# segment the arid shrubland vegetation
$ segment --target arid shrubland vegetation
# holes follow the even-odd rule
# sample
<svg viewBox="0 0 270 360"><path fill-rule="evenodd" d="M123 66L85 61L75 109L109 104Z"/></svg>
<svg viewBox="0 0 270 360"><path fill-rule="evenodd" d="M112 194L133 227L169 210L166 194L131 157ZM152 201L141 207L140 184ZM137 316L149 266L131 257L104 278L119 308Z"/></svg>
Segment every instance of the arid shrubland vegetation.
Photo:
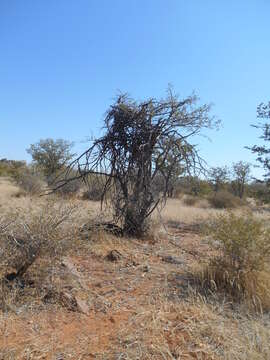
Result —
<svg viewBox="0 0 270 360"><path fill-rule="evenodd" d="M8 333L11 325L19 333L18 322L27 311L33 325L41 329L48 325L46 315L50 310L54 315L52 335L60 339L60 328L66 327L57 314L61 313L72 327L73 321L80 321L80 332L75 334L79 348L74 341L71 329L66 334L69 343L61 350L63 354L87 354L91 349L102 358L114 358L122 353L131 358L144 354L157 359L186 356L200 355L220 358L243 359L255 356L259 359L266 359L269 354L268 343L270 329L264 324L268 306L268 293L265 287L269 278L267 267L261 266L267 259L267 211L262 215L237 215L241 208L227 215L225 211L199 207L196 203L185 205L185 200L169 199L161 214L154 213L155 236L144 241L114 236L100 228L95 229L96 220L105 221L98 204L78 199L69 200L58 197L30 197L26 195L20 198L9 197L1 202L1 275L2 281L1 310L6 322L0 321L0 330ZM59 352L58 347L46 347L41 336L32 334L27 343L28 353L52 355ZM17 345L0 343L0 348L14 358L23 358L26 348L16 336ZM105 323L111 316L114 320L110 321L110 339L108 343L98 345L86 336L88 329L94 329L101 339L107 336L104 332ZM210 244L205 242L205 229L200 236L192 225L210 223L206 234ZM77 270L77 276L70 275L63 259L67 259ZM90 309L90 317L81 313L80 302L85 301ZM79 231L84 222L90 223L83 233ZM160 224L161 215L168 234ZM40 316L36 317L35 312L40 311ZM236 305L231 309L230 301ZM131 297L128 291L135 291ZM187 295L183 296L188 285Z"/></svg>
<svg viewBox="0 0 270 360"><path fill-rule="evenodd" d="M203 267L198 276L199 283L203 290L211 292L219 292L225 296L231 301L243 301L260 311L270 310L270 271L269 267L270 251L270 231L264 221L256 218L250 213L238 215L230 212L219 215L209 221L208 225L205 227L205 231L208 236L210 247L215 253Z"/></svg>
<svg viewBox="0 0 270 360"><path fill-rule="evenodd" d="M29 274L34 267L38 279L39 269L44 273L61 257L73 246L76 239L76 229L72 224L77 207L76 205L53 200L50 200L33 206L9 210L0 216L0 242L1 246L0 259L0 279L2 288L1 301L1 308L3 311L8 310L11 305L9 302L10 297L19 289L32 284L32 280L28 284ZM41 278L33 285L41 292L44 285ZM16 302L12 305L16 306ZM47 290L43 289L43 292Z"/></svg>
<svg viewBox="0 0 270 360"><path fill-rule="evenodd" d="M137 359L268 359L270 335L269 317L270 303L270 238L267 182L260 183L250 182L250 165L243 162L233 164L232 169L217 167L207 171L196 149L187 139L210 125L207 106L195 107L195 98L191 97L181 101L170 92L165 100L136 103L121 95L105 116L105 135L96 140L86 152L74 160L70 151L71 143L48 139L31 146L31 153L37 152L32 164L2 160L0 166L0 330L0 358L7 359L64 358Z"/></svg>
<svg viewBox="0 0 270 360"><path fill-rule="evenodd" d="M4 261L9 261L6 265L14 267L14 264L21 261L25 263L23 267L15 266L16 271L13 276L21 276L34 261L43 253L52 255L62 251L72 238L71 230L72 226L68 229L64 224L72 221L72 216L77 208L76 205L49 200L45 202L40 206L25 209L19 208L9 212L1 218L1 247L2 251L15 257L14 259L5 257ZM22 254L17 256L17 251Z"/></svg>

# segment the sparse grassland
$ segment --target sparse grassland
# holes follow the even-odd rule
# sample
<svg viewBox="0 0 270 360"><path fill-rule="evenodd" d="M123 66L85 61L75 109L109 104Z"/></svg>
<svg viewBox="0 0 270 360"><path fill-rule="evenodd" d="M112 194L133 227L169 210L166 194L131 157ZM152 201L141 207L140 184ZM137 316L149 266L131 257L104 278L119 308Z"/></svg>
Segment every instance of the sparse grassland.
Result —
<svg viewBox="0 0 270 360"><path fill-rule="evenodd" d="M0 359L202 359L265 360L270 358L270 320L268 310L260 306L250 307L240 297L237 301L218 289L217 273L204 273L204 291L208 282L208 291L202 292L194 275L209 264L213 267L220 260L220 269L229 272L230 247L226 241L234 224L239 254L250 261L254 244L250 240L249 247L245 247L246 237L244 222L237 217L246 213L248 206L234 209L230 218L233 223L229 222L225 210L212 208L204 199L186 205L184 199L169 199L164 209L154 214L151 235L142 241L130 238L116 237L102 230L80 231L82 224L110 219L110 213L101 212L99 203L76 198L67 200L56 195L52 198L26 195L15 196L20 190L6 178L0 178L0 196L1 242L9 241L9 250L3 253L5 247L1 245L1 268L2 272L0 314ZM16 244L20 238L32 244L38 244L41 250L22 276L12 280L7 280L7 275L16 273L18 263L23 257L16 257L16 264L11 261L16 254L15 249L28 256L23 242ZM268 209L252 207L254 223L249 222L248 235L256 228L251 240L261 236L266 221L270 216ZM213 241L222 240L220 234L226 232L225 241L214 244L227 244L228 248L212 246L202 231L205 224L209 224L217 215L221 221L218 227L212 228ZM268 280L269 270L260 268ZM225 254L229 259L224 266L221 260L227 259ZM236 235L241 225L243 231Z"/></svg>

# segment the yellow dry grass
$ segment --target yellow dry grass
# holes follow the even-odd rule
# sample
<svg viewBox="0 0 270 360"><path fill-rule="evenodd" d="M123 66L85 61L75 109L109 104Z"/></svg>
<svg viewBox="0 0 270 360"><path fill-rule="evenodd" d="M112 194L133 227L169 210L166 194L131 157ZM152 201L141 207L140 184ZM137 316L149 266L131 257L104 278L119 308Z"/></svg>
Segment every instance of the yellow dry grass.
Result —
<svg viewBox="0 0 270 360"><path fill-rule="evenodd" d="M227 310L227 304L213 306L205 303L202 299L190 295L190 302L172 303L160 294L153 298L151 304L138 309L137 313L126 327L120 333L121 341L127 344L127 348L123 353L124 358L133 359L211 359L242 360L266 360L270 358L270 325L265 325L263 317L252 318L243 316L239 313L235 314Z"/></svg>
<svg viewBox="0 0 270 360"><path fill-rule="evenodd" d="M10 200L11 197L16 194L19 190L19 188L15 185L13 184L9 178L5 177L0 177L0 203L2 204Z"/></svg>
<svg viewBox="0 0 270 360"><path fill-rule="evenodd" d="M168 199L165 207L160 210L155 212L153 216L154 223L167 222L181 222L189 224L206 221L208 219L218 214L224 213L224 210L211 209L206 200L202 199L198 200L194 206L189 206L185 205L183 199ZM13 184L9 178L0 177L0 206L4 212L4 210L9 210L13 208L27 208L31 206L39 206L46 201L46 197L33 196L35 197L26 196L16 197L16 194L20 192L20 189L14 184ZM82 200L78 199L73 199L73 201L80 209L80 214L83 219L106 218L110 217L110 212L102 210L99 202ZM260 210L254 212L255 216L262 219L270 219L270 212L266 209L261 208ZM234 210L236 213L246 211L246 208L243 208Z"/></svg>
<svg viewBox="0 0 270 360"><path fill-rule="evenodd" d="M189 206L185 205L182 199L168 199L165 207L161 211L154 214L154 219L158 221L161 219L164 223L169 222L178 222L188 224L201 223L213 218L217 215L223 214L227 211L216 209L210 208L207 204L205 200L200 200L193 206ZM270 220L270 214L269 209L259 208L253 211L253 215L257 218L263 220ZM244 213L251 210L247 207L242 207L234 210L233 209L233 213L239 214Z"/></svg>
<svg viewBox="0 0 270 360"><path fill-rule="evenodd" d="M199 207L197 203L195 206L189 206L185 205L182 199L168 199L166 205L159 214L158 212L154 215L157 217L161 216L164 222L173 221L178 222L182 222L188 224L204 221L216 214L222 212L222 210L217 210L203 207Z"/></svg>
<svg viewBox="0 0 270 360"><path fill-rule="evenodd" d="M181 280L179 286L172 285L170 281L171 274L184 275L188 266L198 265L198 259L184 249L192 240L199 256L205 255L205 243L200 250L200 237L192 233L182 234L177 248L168 241L168 235L164 231L161 237L156 236L154 241L144 242L132 239L118 238L98 231L90 241L74 239L75 246L70 249L70 255L78 262L78 270L90 286L89 297L97 300L98 310L89 317L79 314L73 314L57 309L52 312L44 307L33 313L22 306L12 313L0 313L0 359L57 359L76 359L179 359L270 360L270 331L269 314L250 314L248 309L235 308L225 301L215 300L210 302L189 286L186 297L182 295ZM206 203L198 203L193 206L186 206L181 199L169 199L161 214L157 211L153 217L156 232L159 232L162 223L167 226L171 223L195 224L204 222L223 211L208 208ZM29 209L39 209L47 201L46 197L15 197L19 189L6 178L0 178L0 214L7 214L16 208L25 211ZM75 199L71 201L79 208L73 221L76 228L90 219L106 219L111 214L102 212L99 203ZM105 257L111 250L116 250L124 256L119 264L106 262ZM182 259L184 266L164 263L159 256L165 255ZM269 211L257 211L254 216L269 220ZM19 332L20 344L14 341ZM243 208L234 212L244 212Z"/></svg>

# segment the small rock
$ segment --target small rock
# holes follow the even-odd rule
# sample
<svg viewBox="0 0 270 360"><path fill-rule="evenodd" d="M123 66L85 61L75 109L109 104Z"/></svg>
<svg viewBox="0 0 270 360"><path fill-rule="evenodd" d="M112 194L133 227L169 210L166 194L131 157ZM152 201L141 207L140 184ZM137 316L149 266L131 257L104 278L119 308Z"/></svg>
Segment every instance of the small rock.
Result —
<svg viewBox="0 0 270 360"><path fill-rule="evenodd" d="M76 296L75 297L75 301L76 299L78 311L86 315L89 315L90 313L90 309L87 303L83 300Z"/></svg>
<svg viewBox="0 0 270 360"><path fill-rule="evenodd" d="M105 258L110 261L115 262L116 262L122 259L123 257L123 255L117 250L111 250L106 256Z"/></svg>
<svg viewBox="0 0 270 360"><path fill-rule="evenodd" d="M66 257L62 259L62 261L61 265L67 269L73 277L74 278L75 278L80 285L82 289L87 290L88 290L88 288L82 276L78 270L77 270L76 266L70 258Z"/></svg>
<svg viewBox="0 0 270 360"><path fill-rule="evenodd" d="M90 311L90 309L87 303L78 296L72 294L65 291L60 293L60 301L64 307L71 311L78 312L82 313L86 315L89 315Z"/></svg>
<svg viewBox="0 0 270 360"><path fill-rule="evenodd" d="M77 311L77 303L76 299L72 294L65 291L62 291L59 295L59 300L62 306L63 306L67 309L71 311Z"/></svg>
<svg viewBox="0 0 270 360"><path fill-rule="evenodd" d="M167 263L179 265L183 265L184 263L184 261L177 258L175 258L169 255L170 256L163 256L161 257L162 261Z"/></svg>
<svg viewBox="0 0 270 360"><path fill-rule="evenodd" d="M111 316L109 319L112 323L115 323L115 319Z"/></svg>
<svg viewBox="0 0 270 360"><path fill-rule="evenodd" d="M149 272L150 270L150 266L149 265L145 265L142 269L143 272Z"/></svg>

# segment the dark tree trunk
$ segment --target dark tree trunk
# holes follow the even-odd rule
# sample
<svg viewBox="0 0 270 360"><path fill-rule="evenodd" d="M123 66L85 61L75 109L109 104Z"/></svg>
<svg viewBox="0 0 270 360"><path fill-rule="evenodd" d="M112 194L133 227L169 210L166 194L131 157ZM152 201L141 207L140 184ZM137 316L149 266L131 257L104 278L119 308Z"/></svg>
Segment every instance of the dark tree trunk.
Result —
<svg viewBox="0 0 270 360"><path fill-rule="evenodd" d="M134 211L128 211L126 214L124 221L124 225L123 230L125 234L131 237L141 238L146 233L147 229L147 222L145 217L141 215L139 215Z"/></svg>

